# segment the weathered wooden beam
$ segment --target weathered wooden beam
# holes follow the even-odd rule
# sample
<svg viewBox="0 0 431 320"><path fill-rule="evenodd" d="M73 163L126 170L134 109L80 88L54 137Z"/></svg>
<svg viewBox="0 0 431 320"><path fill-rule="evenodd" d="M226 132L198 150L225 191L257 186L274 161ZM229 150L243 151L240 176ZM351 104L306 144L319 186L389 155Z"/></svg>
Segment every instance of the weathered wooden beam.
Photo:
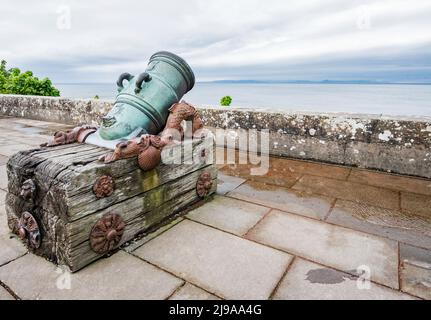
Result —
<svg viewBox="0 0 431 320"><path fill-rule="evenodd" d="M30 150L17 153L8 161L8 193L6 199L6 209L10 228L16 232L20 227L22 214L27 211L33 215L38 224L42 240L39 248L30 248L35 253L43 256L59 264L66 265L74 272L105 255L108 252L96 252L94 245L90 240L90 235L94 234L94 226L104 219L113 218L112 214L119 215L124 226L119 237L115 230L111 235L116 248L192 204L203 199L196 193L196 183L204 172L210 173L212 181L208 186L208 195L216 191L217 168L208 159L213 151L213 144L211 139L199 139L194 141L188 140L181 144L167 147L163 152L175 164L160 164L156 169L146 172L140 169L135 158L121 160L107 164L98 161L101 155L106 154L109 150L91 145L77 144ZM25 197L21 194L22 186L29 178L36 187L35 192ZM93 192L97 180L102 181L98 188L106 187L97 193Z"/></svg>

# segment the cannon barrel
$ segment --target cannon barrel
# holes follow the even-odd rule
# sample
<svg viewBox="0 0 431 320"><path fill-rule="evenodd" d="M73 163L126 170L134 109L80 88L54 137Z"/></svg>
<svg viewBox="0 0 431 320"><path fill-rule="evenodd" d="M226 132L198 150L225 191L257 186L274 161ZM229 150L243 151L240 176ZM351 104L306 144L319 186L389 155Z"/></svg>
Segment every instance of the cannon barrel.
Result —
<svg viewBox="0 0 431 320"><path fill-rule="evenodd" d="M192 70L185 60L175 54L165 51L161 51L151 56L148 66L144 72L136 76L124 73L120 76L117 82L118 92L113 108L103 119L100 127L98 133L102 139L111 141L125 139L144 133L153 134L157 134L162 131L166 123L169 113L169 109L174 103L178 103L185 94L192 89L195 83L195 77Z"/></svg>

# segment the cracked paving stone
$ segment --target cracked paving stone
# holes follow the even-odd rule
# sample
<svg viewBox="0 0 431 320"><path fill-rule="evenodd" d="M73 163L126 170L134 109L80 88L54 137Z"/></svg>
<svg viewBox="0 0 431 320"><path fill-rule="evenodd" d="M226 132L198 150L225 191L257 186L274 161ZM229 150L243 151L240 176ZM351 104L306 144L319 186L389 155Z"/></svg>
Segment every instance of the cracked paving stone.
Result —
<svg viewBox="0 0 431 320"><path fill-rule="evenodd" d="M415 298L392 289L370 282L366 282L363 280L345 273L332 269L298 258L296 258L274 295L274 300L405 300L410 300Z"/></svg>
<svg viewBox="0 0 431 320"><path fill-rule="evenodd" d="M0 301L11 300L15 300L13 296L4 288L1 285L0 288Z"/></svg>
<svg viewBox="0 0 431 320"><path fill-rule="evenodd" d="M186 283L186 284L177 291L176 291L174 295L171 296L169 300L220 300L219 298L193 285L189 283Z"/></svg>
<svg viewBox="0 0 431 320"><path fill-rule="evenodd" d="M400 244L400 249L401 267L400 271L401 285L401 289L406 292L425 299L431 300L431 250L427 250L404 244Z"/></svg>
<svg viewBox="0 0 431 320"><path fill-rule="evenodd" d="M336 204L329 216L327 220L328 222L384 237L422 247L431 248L431 217L426 217L396 210L392 210L344 200L337 200Z"/></svg>
<svg viewBox="0 0 431 320"><path fill-rule="evenodd" d="M359 266L368 266L371 270L371 279L381 284L398 289L398 247L397 242L387 239L374 236L332 225L319 221L279 211L272 211L253 229L248 233L247 238L279 249L342 271L356 270Z"/></svg>
<svg viewBox="0 0 431 320"><path fill-rule="evenodd" d="M244 235L250 229L270 210L269 208L230 198L219 196L215 196L213 200L190 212L187 216L189 219L209 225L225 231L233 233L240 236Z"/></svg>
<svg viewBox="0 0 431 320"><path fill-rule="evenodd" d="M247 180L240 178L223 174L223 173L219 172L218 174L217 189L217 194L222 195L224 195L233 190L239 186Z"/></svg>
<svg viewBox="0 0 431 320"><path fill-rule="evenodd" d="M293 256L282 252L197 223L189 220L185 220L135 251L134 254L206 290L226 299L267 299L277 284Z"/></svg>
<svg viewBox="0 0 431 320"><path fill-rule="evenodd" d="M69 273L42 258L32 254L28 254L0 268L0 280L14 291L21 299L38 299L42 300L61 299L76 300L99 299L107 300L122 299L167 299L178 287L182 285L183 281L123 251L119 251L110 257L96 262L74 274Z"/></svg>
<svg viewBox="0 0 431 320"><path fill-rule="evenodd" d="M8 233L0 234L0 266L5 264L22 256L27 253L27 249L23 243L15 236Z"/></svg>
<svg viewBox="0 0 431 320"><path fill-rule="evenodd" d="M418 194L411 193L401 192L401 210L414 214L423 216L431 219L431 196L427 196Z"/></svg>
<svg viewBox="0 0 431 320"><path fill-rule="evenodd" d="M294 191L290 189L254 182L247 182L228 194L228 196L277 209L305 216L323 220L329 211L335 199L324 196L315 195L303 192Z"/></svg>
<svg viewBox="0 0 431 320"><path fill-rule="evenodd" d="M365 170L353 169L348 179L348 181L371 185L373 186L402 191L421 194L427 195L431 195L431 179L412 178L405 176L384 173L374 172L369 170Z"/></svg>
<svg viewBox="0 0 431 320"><path fill-rule="evenodd" d="M399 209L399 192L397 191L361 184L320 177L304 175L293 187L294 190L303 191L309 193L321 194L331 197L358 202L390 209Z"/></svg>

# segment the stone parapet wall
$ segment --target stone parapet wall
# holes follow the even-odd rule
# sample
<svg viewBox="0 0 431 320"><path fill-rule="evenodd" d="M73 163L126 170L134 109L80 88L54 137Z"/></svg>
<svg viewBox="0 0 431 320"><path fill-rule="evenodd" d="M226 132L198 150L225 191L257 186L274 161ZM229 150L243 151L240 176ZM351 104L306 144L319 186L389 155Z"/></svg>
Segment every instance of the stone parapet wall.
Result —
<svg viewBox="0 0 431 320"><path fill-rule="evenodd" d="M101 119L112 107L112 102L99 100L68 99L64 98L31 96L11 95L0 95L0 115L6 115L16 117L20 117L37 120L50 121L74 125L83 124L95 124L100 123Z"/></svg>
<svg viewBox="0 0 431 320"><path fill-rule="evenodd" d="M355 166L423 177L431 178L431 118L399 117L356 114L326 113L294 112L242 109L227 107L222 108L198 107L200 113L206 126L213 129L218 128L227 129L235 134L244 129L269 130L269 153L273 155L326 162L344 165ZM10 116L57 122L75 125L100 123L101 117L109 111L113 102L98 100L86 100L7 95L0 95L0 114Z"/></svg>

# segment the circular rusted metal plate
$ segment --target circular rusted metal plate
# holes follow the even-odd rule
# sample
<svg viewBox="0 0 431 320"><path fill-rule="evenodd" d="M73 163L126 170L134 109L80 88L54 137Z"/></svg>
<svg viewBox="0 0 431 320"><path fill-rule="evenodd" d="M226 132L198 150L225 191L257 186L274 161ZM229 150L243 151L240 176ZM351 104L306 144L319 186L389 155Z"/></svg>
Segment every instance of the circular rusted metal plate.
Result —
<svg viewBox="0 0 431 320"><path fill-rule="evenodd" d="M92 230L90 236L90 244L93 251L99 254L105 254L111 251L116 248L119 244L121 240L125 228L125 224L121 216L112 212L111 214L107 214L97 221Z"/></svg>
<svg viewBox="0 0 431 320"><path fill-rule="evenodd" d="M97 198L102 198L109 197L114 192L115 188L115 184L114 179L110 176L104 175L106 176L102 176L97 179L93 186L93 192Z"/></svg>
<svg viewBox="0 0 431 320"><path fill-rule="evenodd" d="M39 227L33 215L28 212L23 212L18 222L17 232L19 236L22 240L26 241L28 246L35 249L39 248L41 244L41 236L40 232Z"/></svg>
<svg viewBox="0 0 431 320"><path fill-rule="evenodd" d="M212 177L210 173L205 171L206 172L201 173L197 181L196 188L197 195L202 198L203 198L208 195L212 187L213 182L212 181Z"/></svg>

